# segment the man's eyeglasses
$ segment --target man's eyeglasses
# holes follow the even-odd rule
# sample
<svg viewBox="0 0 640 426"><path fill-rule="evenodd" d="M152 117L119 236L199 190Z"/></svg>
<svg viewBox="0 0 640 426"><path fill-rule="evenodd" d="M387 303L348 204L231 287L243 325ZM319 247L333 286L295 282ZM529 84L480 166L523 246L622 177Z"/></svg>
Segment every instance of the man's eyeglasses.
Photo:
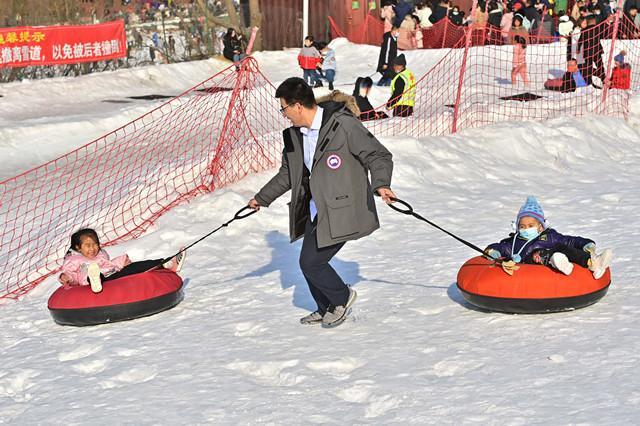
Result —
<svg viewBox="0 0 640 426"><path fill-rule="evenodd" d="M293 104L290 104L280 108L280 112L284 115L286 109L295 104L296 103L291 103Z"/></svg>

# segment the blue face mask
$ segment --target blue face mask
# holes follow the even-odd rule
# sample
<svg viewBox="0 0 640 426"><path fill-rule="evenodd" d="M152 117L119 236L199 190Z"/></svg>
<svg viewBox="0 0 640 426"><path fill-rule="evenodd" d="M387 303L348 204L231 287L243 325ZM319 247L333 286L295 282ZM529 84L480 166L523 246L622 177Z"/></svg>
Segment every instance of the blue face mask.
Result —
<svg viewBox="0 0 640 426"><path fill-rule="evenodd" d="M531 240L537 237L538 237L539 233L537 228L533 227L531 228L519 229L519 235L527 240Z"/></svg>

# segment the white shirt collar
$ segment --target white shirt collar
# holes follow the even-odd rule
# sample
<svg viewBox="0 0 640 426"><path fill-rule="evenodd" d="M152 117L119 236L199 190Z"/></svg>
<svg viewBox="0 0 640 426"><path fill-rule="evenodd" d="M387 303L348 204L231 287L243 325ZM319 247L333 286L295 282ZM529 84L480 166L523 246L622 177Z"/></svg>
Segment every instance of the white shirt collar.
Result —
<svg viewBox="0 0 640 426"><path fill-rule="evenodd" d="M304 135L308 134L310 130L318 130L321 128L323 113L323 108L319 106L318 105L311 127L309 128L305 127L301 127L300 130Z"/></svg>

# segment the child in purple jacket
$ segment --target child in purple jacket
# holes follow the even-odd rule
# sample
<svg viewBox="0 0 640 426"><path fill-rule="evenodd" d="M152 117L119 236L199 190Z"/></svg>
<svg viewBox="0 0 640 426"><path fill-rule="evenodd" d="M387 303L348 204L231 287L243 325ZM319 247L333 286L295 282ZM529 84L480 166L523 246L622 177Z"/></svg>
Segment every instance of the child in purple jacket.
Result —
<svg viewBox="0 0 640 426"><path fill-rule="evenodd" d="M511 259L516 263L543 264L561 272L570 276L575 263L592 271L595 279L599 279L610 265L612 258L612 249L605 249L601 254L597 255L595 241L577 236L563 235L547 226L542 209L535 197L529 196L517 215L516 225L517 231L499 242L489 245L485 250L486 255L494 259L503 258Z"/></svg>

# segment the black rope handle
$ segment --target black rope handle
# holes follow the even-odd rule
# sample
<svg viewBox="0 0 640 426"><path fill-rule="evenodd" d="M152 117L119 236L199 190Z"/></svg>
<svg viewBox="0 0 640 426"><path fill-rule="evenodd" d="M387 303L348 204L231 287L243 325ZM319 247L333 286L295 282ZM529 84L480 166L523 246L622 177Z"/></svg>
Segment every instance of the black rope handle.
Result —
<svg viewBox="0 0 640 426"><path fill-rule="evenodd" d="M236 213L231 221L227 222L227 225L233 221L234 220L240 220L248 217L258 212L258 211L253 209L249 206L245 206ZM241 213L246 210L250 210L248 213L242 214Z"/></svg>
<svg viewBox="0 0 640 426"><path fill-rule="evenodd" d="M407 209L408 210L403 210L392 204L388 204L388 206L392 208L394 210L400 213L409 215L413 215L413 209L411 205L404 201L403 200L392 197L391 196L391 200L400 204L406 207Z"/></svg>
<svg viewBox="0 0 640 426"><path fill-rule="evenodd" d="M484 250L473 244L450 232L429 220L414 212L413 208L410 204L403 200L397 198L391 197L391 200L404 206L407 209L398 208L392 204L388 204L392 209L400 213L413 216L418 219L425 222L434 227L438 229L462 243L468 247L484 255L485 255Z"/></svg>
<svg viewBox="0 0 640 426"><path fill-rule="evenodd" d="M228 227L232 222L246 218L258 212L247 205L236 212L232 219L224 223L217 228L200 238L186 247L180 250L172 256L169 257L162 260L162 263L164 263L190 248L194 246L219 230L224 227ZM251 210L247 212L243 214L246 210Z"/></svg>

